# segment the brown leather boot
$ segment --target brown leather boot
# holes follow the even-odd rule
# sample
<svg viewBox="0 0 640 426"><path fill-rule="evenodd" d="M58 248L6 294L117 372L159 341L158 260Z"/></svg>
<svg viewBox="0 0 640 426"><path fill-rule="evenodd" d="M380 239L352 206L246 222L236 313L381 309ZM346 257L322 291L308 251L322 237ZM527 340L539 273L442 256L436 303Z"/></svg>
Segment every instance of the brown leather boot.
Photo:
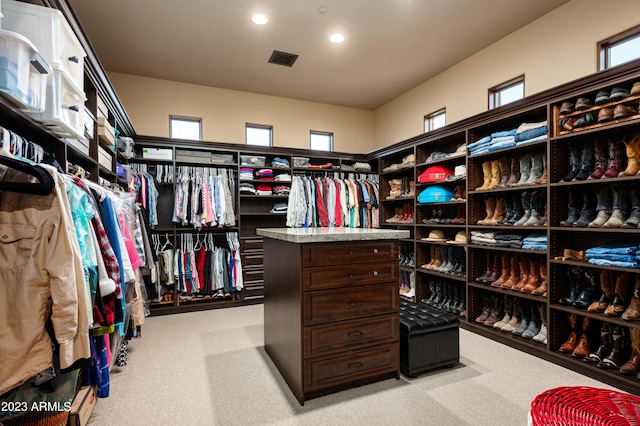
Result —
<svg viewBox="0 0 640 426"><path fill-rule="evenodd" d="M493 218L495 212L496 206L496 197L489 197L485 199L485 207L487 216L485 219L481 220L478 221L477 224L482 225L487 225Z"/></svg>
<svg viewBox="0 0 640 426"><path fill-rule="evenodd" d="M630 272L625 272L618 275L615 286L614 294L614 298L611 304L605 310L604 314L608 316L619 316L625 311L625 307L627 296L630 292L630 290L632 275Z"/></svg>
<svg viewBox="0 0 640 426"><path fill-rule="evenodd" d="M497 197L496 202L494 213L491 219L486 222L486 224L494 225L503 220L505 213L505 199L502 197Z"/></svg>
<svg viewBox="0 0 640 426"><path fill-rule="evenodd" d="M497 187L499 185L500 181L500 173L499 160L495 160L491 162L491 180L489 186L485 189L493 189Z"/></svg>
<svg viewBox="0 0 640 426"><path fill-rule="evenodd" d="M532 294L536 295L540 295L546 298L547 288L548 283L547 268L545 262L541 260L540 267L540 278L541 284L537 288L532 291Z"/></svg>
<svg viewBox="0 0 640 426"><path fill-rule="evenodd" d="M431 245L430 248L430 259L429 263L425 264L424 264L420 267L426 269L431 269L431 267L435 261L434 248L436 246Z"/></svg>
<svg viewBox="0 0 640 426"><path fill-rule="evenodd" d="M500 181L499 182L498 187L506 187L509 180L510 174L510 167L509 161L507 157L503 157L498 160L499 162Z"/></svg>
<svg viewBox="0 0 640 426"><path fill-rule="evenodd" d="M487 319L491 313L491 304L494 296L490 296L492 297L482 295L481 297L483 301L483 305L482 312L479 316L475 318L475 322L482 323L487 320Z"/></svg>
<svg viewBox="0 0 640 426"><path fill-rule="evenodd" d="M511 258L511 266L510 271L511 273L509 277L501 286L503 288L513 288L518 282L520 278L519 271L519 265L518 256L514 254Z"/></svg>
<svg viewBox="0 0 640 426"><path fill-rule="evenodd" d="M434 251L434 259L435 257L434 263L427 269L433 270L441 266L443 262L442 255L441 257L441 252L438 246L432 246Z"/></svg>
<svg viewBox="0 0 640 426"><path fill-rule="evenodd" d="M611 302L613 298L614 292L614 286L613 271L609 270L603 270L600 274L600 283L602 294L598 300L593 302L588 308L588 312L598 312L603 313L607 307Z"/></svg>
<svg viewBox="0 0 640 426"><path fill-rule="evenodd" d="M581 336L577 345L572 354L573 357L582 359L586 357L590 353L590 349L587 337L587 330L591 319L588 317L582 317L582 331Z"/></svg>
<svg viewBox="0 0 640 426"><path fill-rule="evenodd" d="M634 328L630 330L631 344L632 352L631 357L620 369L620 373L629 375L636 374L640 369L640 329Z"/></svg>
<svg viewBox="0 0 640 426"><path fill-rule="evenodd" d="M530 267L529 262L527 258L523 256L519 262L520 272L520 281L511 289L516 290L521 290L526 284L528 280Z"/></svg>
<svg viewBox="0 0 640 426"><path fill-rule="evenodd" d="M511 160L511 173L508 181L507 184L508 188L516 185L520 179L520 156L514 156Z"/></svg>
<svg viewBox="0 0 640 426"><path fill-rule="evenodd" d="M633 176L640 172L640 136L635 136L629 143L623 141L626 148L627 160L627 166L625 170L619 173L619 176Z"/></svg>
<svg viewBox="0 0 640 426"><path fill-rule="evenodd" d="M540 259L536 258L530 264L529 277L528 275L527 283L520 290L523 292L531 292L536 289L537 289L541 282L539 272Z"/></svg>
<svg viewBox="0 0 640 426"><path fill-rule="evenodd" d="M636 274L635 289L630 304L622 315L622 319L629 321L636 321L640 319L640 276Z"/></svg>
<svg viewBox="0 0 640 426"><path fill-rule="evenodd" d="M493 302L490 314L486 320L482 323L486 326L493 327L494 324L500 320L502 312L502 303L503 301L501 297L493 297Z"/></svg>
<svg viewBox="0 0 640 426"><path fill-rule="evenodd" d="M577 343L578 338L577 337L577 318L576 314L570 314L568 317L569 324L572 330L569 335L567 339L561 346L559 349L560 352L567 353L571 353L575 350Z"/></svg>
<svg viewBox="0 0 640 426"><path fill-rule="evenodd" d="M508 280L511 274L510 271L510 256L507 252L502 255L502 273L499 278L495 281L490 284L494 287L499 287Z"/></svg>
<svg viewBox="0 0 640 426"><path fill-rule="evenodd" d="M475 189L477 190L484 190L489 188L491 181L491 161L487 161L482 164L483 174L483 185L480 186Z"/></svg>

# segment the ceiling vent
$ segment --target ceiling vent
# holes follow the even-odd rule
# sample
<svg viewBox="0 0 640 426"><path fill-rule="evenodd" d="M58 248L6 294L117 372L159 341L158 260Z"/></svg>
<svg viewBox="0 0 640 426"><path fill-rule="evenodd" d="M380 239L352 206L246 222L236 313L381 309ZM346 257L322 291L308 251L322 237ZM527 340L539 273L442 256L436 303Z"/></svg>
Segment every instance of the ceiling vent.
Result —
<svg viewBox="0 0 640 426"><path fill-rule="evenodd" d="M286 66L292 67L299 55L289 53L280 51L274 50L271 56L268 61L269 63Z"/></svg>

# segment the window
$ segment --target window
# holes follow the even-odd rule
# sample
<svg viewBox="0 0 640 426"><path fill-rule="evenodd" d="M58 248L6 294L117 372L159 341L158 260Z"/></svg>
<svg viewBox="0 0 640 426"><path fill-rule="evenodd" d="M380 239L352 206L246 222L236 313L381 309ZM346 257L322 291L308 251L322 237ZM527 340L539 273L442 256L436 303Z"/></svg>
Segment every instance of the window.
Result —
<svg viewBox="0 0 640 426"><path fill-rule="evenodd" d="M635 59L640 58L640 25L608 39L598 43L599 57L599 70L607 69Z"/></svg>
<svg viewBox="0 0 640 426"><path fill-rule="evenodd" d="M446 126L446 109L444 108L439 110L424 117L424 132L428 132Z"/></svg>
<svg viewBox="0 0 640 426"><path fill-rule="evenodd" d="M170 116L170 137L174 138L196 140L202 140L202 127L200 118L181 117L175 116Z"/></svg>
<svg viewBox="0 0 640 426"><path fill-rule="evenodd" d="M333 147L333 133L311 131L310 136L310 149L315 150L328 151L332 151Z"/></svg>
<svg viewBox="0 0 640 426"><path fill-rule="evenodd" d="M251 124L246 124L246 144L250 145L267 146L272 146L272 126Z"/></svg>
<svg viewBox="0 0 640 426"><path fill-rule="evenodd" d="M493 109L524 98L524 76L521 76L514 79L489 89L489 109Z"/></svg>

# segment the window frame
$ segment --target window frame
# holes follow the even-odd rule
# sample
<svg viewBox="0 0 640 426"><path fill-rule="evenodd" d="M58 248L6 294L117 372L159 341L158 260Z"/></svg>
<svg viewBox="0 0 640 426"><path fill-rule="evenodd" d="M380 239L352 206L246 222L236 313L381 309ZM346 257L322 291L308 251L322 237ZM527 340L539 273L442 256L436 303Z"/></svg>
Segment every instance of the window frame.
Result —
<svg viewBox="0 0 640 426"><path fill-rule="evenodd" d="M446 126L446 107L445 107L424 116L423 129L425 134L426 133ZM443 126L439 127L434 127L434 120L441 115L445 116L444 117L444 122Z"/></svg>
<svg viewBox="0 0 640 426"><path fill-rule="evenodd" d="M333 152L334 148L334 133L332 132L311 130L310 133L310 149L313 150L325 152ZM313 135L325 136L329 136L329 149L327 150L313 148L312 143L312 139Z"/></svg>
<svg viewBox="0 0 640 426"><path fill-rule="evenodd" d="M488 110L490 110L506 105L510 102L503 104L497 105L497 101L499 101L500 97L500 93L506 90L516 86L522 84L523 90L523 97L520 99L524 99L525 95L525 76L524 74L497 85L488 89ZM512 102L518 101L516 100Z"/></svg>
<svg viewBox="0 0 640 426"><path fill-rule="evenodd" d="M169 138L192 140L197 140L202 141L203 139L202 137L203 133L202 118L185 116L175 115L169 115ZM199 130L199 134L198 139L194 139L181 137L173 135L173 121L175 120L177 121L194 122L198 123Z"/></svg>
<svg viewBox="0 0 640 426"><path fill-rule="evenodd" d="M273 125L267 125L251 123L245 123L245 145L252 146L262 146L273 147ZM267 145L249 143L248 134L247 132L249 128L256 129L269 130L269 144Z"/></svg>
<svg viewBox="0 0 640 426"><path fill-rule="evenodd" d="M610 65L610 49L636 38L640 39L640 25L638 25L601 41L597 43L597 70L602 71L619 65ZM629 62L633 60L640 59L640 55L636 58L630 60L624 63Z"/></svg>

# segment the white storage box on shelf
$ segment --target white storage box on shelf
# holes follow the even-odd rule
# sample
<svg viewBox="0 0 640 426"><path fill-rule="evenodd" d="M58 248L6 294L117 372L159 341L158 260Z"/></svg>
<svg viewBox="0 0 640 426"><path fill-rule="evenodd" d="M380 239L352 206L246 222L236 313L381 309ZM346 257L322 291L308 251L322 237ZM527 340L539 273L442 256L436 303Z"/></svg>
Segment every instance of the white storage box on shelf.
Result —
<svg viewBox="0 0 640 426"><path fill-rule="evenodd" d="M64 70L70 77L71 82L79 92L84 92L84 60L86 54L81 44L63 15L59 10L13 0L6 0L1 4L3 17L1 23L2 29L16 32L25 36L33 43L52 68Z"/></svg>
<svg viewBox="0 0 640 426"><path fill-rule="evenodd" d="M50 67L39 54L36 48L28 39L21 35L10 31L0 30L0 91L5 94L22 111L43 111L45 107L47 76L51 71Z"/></svg>
<svg viewBox="0 0 640 426"><path fill-rule="evenodd" d="M84 138L84 121L82 115L86 98L83 92L78 92L74 85L72 85L66 73L54 68L52 73L47 83L46 98L46 106L44 112L40 113L28 113L31 117L40 122L60 137Z"/></svg>

